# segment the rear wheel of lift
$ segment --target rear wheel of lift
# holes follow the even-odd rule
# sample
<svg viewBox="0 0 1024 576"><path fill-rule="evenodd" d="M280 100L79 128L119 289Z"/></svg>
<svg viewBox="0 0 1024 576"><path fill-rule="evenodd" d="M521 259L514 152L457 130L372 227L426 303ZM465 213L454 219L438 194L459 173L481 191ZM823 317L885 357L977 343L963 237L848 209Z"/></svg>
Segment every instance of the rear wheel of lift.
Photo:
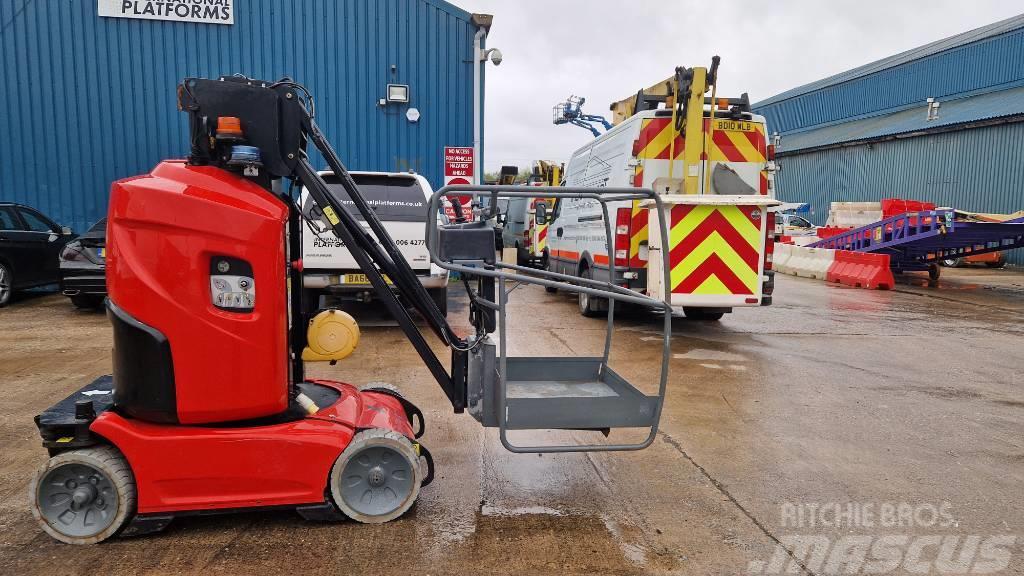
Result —
<svg viewBox="0 0 1024 576"><path fill-rule="evenodd" d="M578 304L580 313L585 317L596 317L600 312L597 301L597 299L584 292L578 292ZM591 270L589 267L583 269L580 276L585 279L592 279L593 275Z"/></svg>
<svg viewBox="0 0 1024 576"><path fill-rule="evenodd" d="M98 543L116 534L134 513L136 504L136 485L128 463L118 450L110 446L104 446L67 451L54 456L36 473L30 486L30 505L33 515L44 531L61 542L80 545Z"/></svg>
<svg viewBox="0 0 1024 576"><path fill-rule="evenodd" d="M685 316L690 319L701 321L718 321L724 316L724 312L710 312L705 309L696 307L684 307L683 310Z"/></svg>
<svg viewBox="0 0 1024 576"><path fill-rule="evenodd" d="M330 477L330 487L333 500L343 513L354 520L364 523L383 523L398 518L412 506L418 495L423 477L419 456L410 440L397 432L381 429L369 429L357 433L333 466Z"/></svg>
<svg viewBox="0 0 1024 576"><path fill-rule="evenodd" d="M428 293L443 316L447 316L448 304L448 290L446 286L446 287L429 289Z"/></svg>

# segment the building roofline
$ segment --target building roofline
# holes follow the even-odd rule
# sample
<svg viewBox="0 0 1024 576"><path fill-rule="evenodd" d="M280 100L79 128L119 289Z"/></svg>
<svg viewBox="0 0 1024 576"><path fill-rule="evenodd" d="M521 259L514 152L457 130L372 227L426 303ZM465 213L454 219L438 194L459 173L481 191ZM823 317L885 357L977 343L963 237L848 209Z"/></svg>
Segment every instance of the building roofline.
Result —
<svg viewBox="0 0 1024 576"><path fill-rule="evenodd" d="M454 16L464 20L468 23L471 23L472 14L469 12L451 3L444 0L420 0Z"/></svg>
<svg viewBox="0 0 1024 576"><path fill-rule="evenodd" d="M826 88L842 84L889 69L955 49L969 44L1010 33L1024 28L1024 14L1022 14L951 36L877 60L849 70L787 90L752 105L755 108L772 105Z"/></svg>

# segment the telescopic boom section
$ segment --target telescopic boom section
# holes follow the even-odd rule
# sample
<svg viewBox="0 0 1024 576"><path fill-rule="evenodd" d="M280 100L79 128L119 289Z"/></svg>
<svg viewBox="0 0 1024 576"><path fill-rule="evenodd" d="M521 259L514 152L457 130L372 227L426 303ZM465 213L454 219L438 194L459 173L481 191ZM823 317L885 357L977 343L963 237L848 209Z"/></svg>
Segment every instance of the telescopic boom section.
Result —
<svg viewBox="0 0 1024 576"><path fill-rule="evenodd" d="M457 413L465 408L466 396L464 341L450 326L420 282L332 147L314 122L313 102L303 87L287 79L272 83L235 76L215 80L187 78L179 88L179 107L191 115L191 164L229 167L235 144L258 147L263 170L255 180L270 191L272 179L285 178L299 181L321 208L334 233L345 245L368 278L378 297L389 310L451 402ZM453 376L446 371L418 328L403 301L419 312L438 337L453 350ZM310 164L305 150L308 140L318 149L338 179L348 198L340 198L338 188L330 187ZM224 139L216 129L220 118L238 118L242 133L238 139ZM301 352L305 344L293 335L291 350L295 362L301 362ZM349 201L368 225L373 235L364 230L344 201ZM289 235L301 234L301 226L290 226ZM303 290L292 290L293 298L300 302ZM385 277L393 283L401 299L397 296ZM290 204L292 199L283 193L282 200Z"/></svg>

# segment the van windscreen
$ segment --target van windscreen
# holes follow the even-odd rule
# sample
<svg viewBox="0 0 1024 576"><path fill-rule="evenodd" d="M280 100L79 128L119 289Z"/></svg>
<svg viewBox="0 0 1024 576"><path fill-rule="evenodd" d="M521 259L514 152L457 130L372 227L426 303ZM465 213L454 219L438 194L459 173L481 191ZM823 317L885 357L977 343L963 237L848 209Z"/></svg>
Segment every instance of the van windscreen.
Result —
<svg viewBox="0 0 1024 576"><path fill-rule="evenodd" d="M415 178L378 175L365 175L353 174L353 178L358 186L360 191L381 221L426 222L427 204L423 190ZM362 217L336 178L328 177L324 179L331 189L356 218L363 221Z"/></svg>

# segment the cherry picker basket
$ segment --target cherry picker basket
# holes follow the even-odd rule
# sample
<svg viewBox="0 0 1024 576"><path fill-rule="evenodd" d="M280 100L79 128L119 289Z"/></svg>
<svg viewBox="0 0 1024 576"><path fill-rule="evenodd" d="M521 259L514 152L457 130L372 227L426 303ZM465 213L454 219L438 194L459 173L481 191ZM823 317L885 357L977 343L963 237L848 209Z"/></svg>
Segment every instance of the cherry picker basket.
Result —
<svg viewBox="0 0 1024 576"><path fill-rule="evenodd" d="M499 428L501 443L512 452L550 452L639 450L648 447L655 439L666 392L670 346L672 308L668 301L656 299L611 283L616 276L614 257L609 259L609 280L584 278L500 262L494 251L493 213L484 215L480 221L427 226L426 242L433 263L477 282L478 290L470 290L471 302L478 316L476 337L468 339L467 409L483 426ZM507 354L509 282L534 284L604 298L608 300L607 323L603 354L598 357L516 357ZM664 321L660 374L657 395L647 395L608 366L612 346L616 301L644 306L661 313ZM663 202L653 190L640 188L614 188L491 186L451 185L432 194L428 214L437 213L443 196L454 195L488 196L492 212L499 198L572 198L595 201L602 206L607 244L612 247L612 228L607 203L628 200L651 200L660 212ZM526 446L514 444L507 435L510 430L598 430L606 432L613 428L648 428L647 436L640 443L618 443ZM664 245L668 245L668 231L663 217L658 228ZM666 284L669 280L668 253L662 250L663 266Z"/></svg>

